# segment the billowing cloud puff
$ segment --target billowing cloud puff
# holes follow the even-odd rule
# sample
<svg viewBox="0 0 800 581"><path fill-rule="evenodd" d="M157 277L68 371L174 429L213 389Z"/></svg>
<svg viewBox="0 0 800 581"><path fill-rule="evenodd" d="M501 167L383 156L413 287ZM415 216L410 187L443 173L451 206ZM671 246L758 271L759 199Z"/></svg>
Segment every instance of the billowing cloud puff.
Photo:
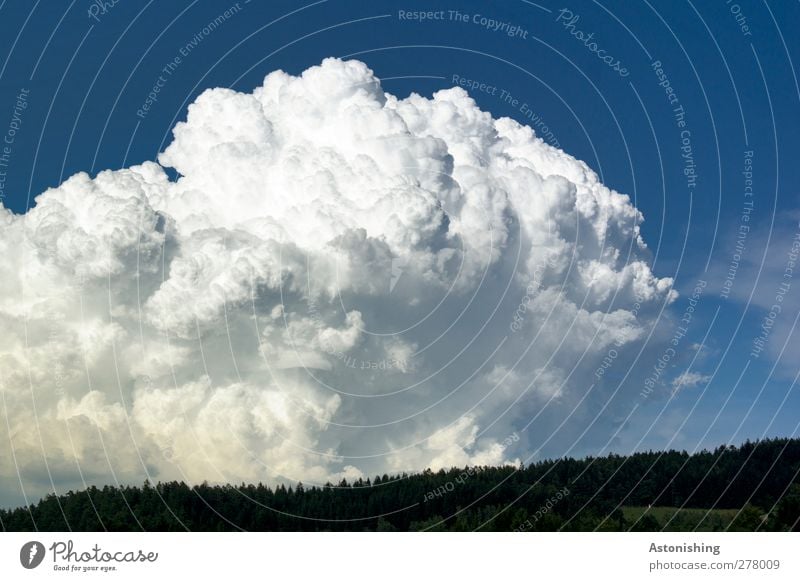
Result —
<svg viewBox="0 0 800 581"><path fill-rule="evenodd" d="M661 307L672 299L671 281L652 274L639 229L642 217L626 196L606 188L587 165L544 143L530 128L480 110L460 87L402 100L383 91L380 82L362 62L330 59L296 77L274 71L250 94L215 88L200 94L157 162L90 176L79 174L40 195L26 215L15 215L0 206L0 325L0 387L8 430L0 430L0 474L5 483L24 482L32 494L93 482L180 478L192 481L297 480L320 483L343 476L524 459L547 442L565 449L596 414L620 388L619 381L594 375L602 359L613 349L620 377L635 358ZM163 167L176 168L179 178L170 181Z"/></svg>

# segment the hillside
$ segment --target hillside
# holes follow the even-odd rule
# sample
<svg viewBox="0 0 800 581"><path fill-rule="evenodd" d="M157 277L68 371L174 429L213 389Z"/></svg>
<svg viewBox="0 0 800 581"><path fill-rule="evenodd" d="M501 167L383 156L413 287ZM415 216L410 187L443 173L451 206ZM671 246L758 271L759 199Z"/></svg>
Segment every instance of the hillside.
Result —
<svg viewBox="0 0 800 581"><path fill-rule="evenodd" d="M482 467L399 475L320 486L269 487L259 484L189 486L178 482L96 488L44 498L32 506L0 511L0 523L6 531L98 531L181 530L204 531L235 530L282 531L444 530L524 531L659 530L797 530L800 517L800 439L774 439L690 454L677 451L548 460L522 467Z"/></svg>

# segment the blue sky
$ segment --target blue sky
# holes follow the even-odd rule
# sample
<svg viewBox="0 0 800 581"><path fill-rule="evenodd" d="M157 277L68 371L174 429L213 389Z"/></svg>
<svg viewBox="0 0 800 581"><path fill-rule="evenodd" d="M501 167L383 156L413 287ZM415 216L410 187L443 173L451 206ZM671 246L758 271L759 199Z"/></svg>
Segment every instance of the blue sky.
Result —
<svg viewBox="0 0 800 581"><path fill-rule="evenodd" d="M681 391L672 401L644 401L611 447L621 450L665 446L690 448L765 436L797 435L800 394L795 384L800 348L794 325L800 309L800 279L784 277L800 219L800 91L794 63L800 62L800 45L793 40L800 17L800 3L576 2L557 4L548 1L316 2L119 2L102 10L88 0L0 3L0 132L11 127L19 94L24 94L5 170L4 205L20 214L33 204L33 197L77 172L119 168L151 160L170 142L172 126L186 116L186 107L207 87L227 87L250 92L273 69L296 74L330 56L363 59L382 80L385 90L402 97L413 91L426 96L465 80L482 109L530 124L549 141L590 165L608 186L629 195L647 219L642 228L657 276L672 277L681 296L671 308L681 316L699 279L707 283L680 347L679 367L711 379ZM753 343L777 301L781 282L790 282L762 352L753 357ZM147 111L139 114L165 66L181 57ZM729 292L722 292L739 240L744 243ZM752 196L745 196L745 160L752 159ZM202 29L228 9L233 13L209 35ZM424 22L400 14L433 12ZM611 67L597 55L613 57Z"/></svg>

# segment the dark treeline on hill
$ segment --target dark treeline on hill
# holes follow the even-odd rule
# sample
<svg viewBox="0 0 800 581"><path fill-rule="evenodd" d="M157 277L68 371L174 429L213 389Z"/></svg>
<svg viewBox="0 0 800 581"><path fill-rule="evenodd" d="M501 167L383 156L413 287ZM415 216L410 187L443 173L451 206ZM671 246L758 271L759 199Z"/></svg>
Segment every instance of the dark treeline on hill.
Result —
<svg viewBox="0 0 800 581"><path fill-rule="evenodd" d="M321 487L245 485L188 485L177 482L88 489L59 496L51 495L28 507L0 511L2 529L10 531L102 531L177 530L210 531L246 530L257 531L472 530L506 531L601 530L797 530L800 513L800 439L772 439L692 454L684 452L649 452L593 458L548 460L522 467L490 467L455 469L330 484Z"/></svg>

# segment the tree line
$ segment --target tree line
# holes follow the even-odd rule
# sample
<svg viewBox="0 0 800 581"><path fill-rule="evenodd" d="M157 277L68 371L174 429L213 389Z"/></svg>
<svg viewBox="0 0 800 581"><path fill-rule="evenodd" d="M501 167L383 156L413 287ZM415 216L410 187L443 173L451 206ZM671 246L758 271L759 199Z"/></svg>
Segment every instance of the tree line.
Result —
<svg viewBox="0 0 800 581"><path fill-rule="evenodd" d="M689 454L684 451L648 451L625 456L614 454L600 457L547 459L526 466L468 467L409 474L385 475L318 486L249 484L191 485L181 482L146 482L140 486L105 486L47 496L29 506L0 511L0 526L6 531L390 531L428 530L467 531L576 531L677 530L799 530L800 511L800 439L768 439ZM668 524L655 510L640 507L678 507L669 514L693 514L692 520L670 516Z"/></svg>

